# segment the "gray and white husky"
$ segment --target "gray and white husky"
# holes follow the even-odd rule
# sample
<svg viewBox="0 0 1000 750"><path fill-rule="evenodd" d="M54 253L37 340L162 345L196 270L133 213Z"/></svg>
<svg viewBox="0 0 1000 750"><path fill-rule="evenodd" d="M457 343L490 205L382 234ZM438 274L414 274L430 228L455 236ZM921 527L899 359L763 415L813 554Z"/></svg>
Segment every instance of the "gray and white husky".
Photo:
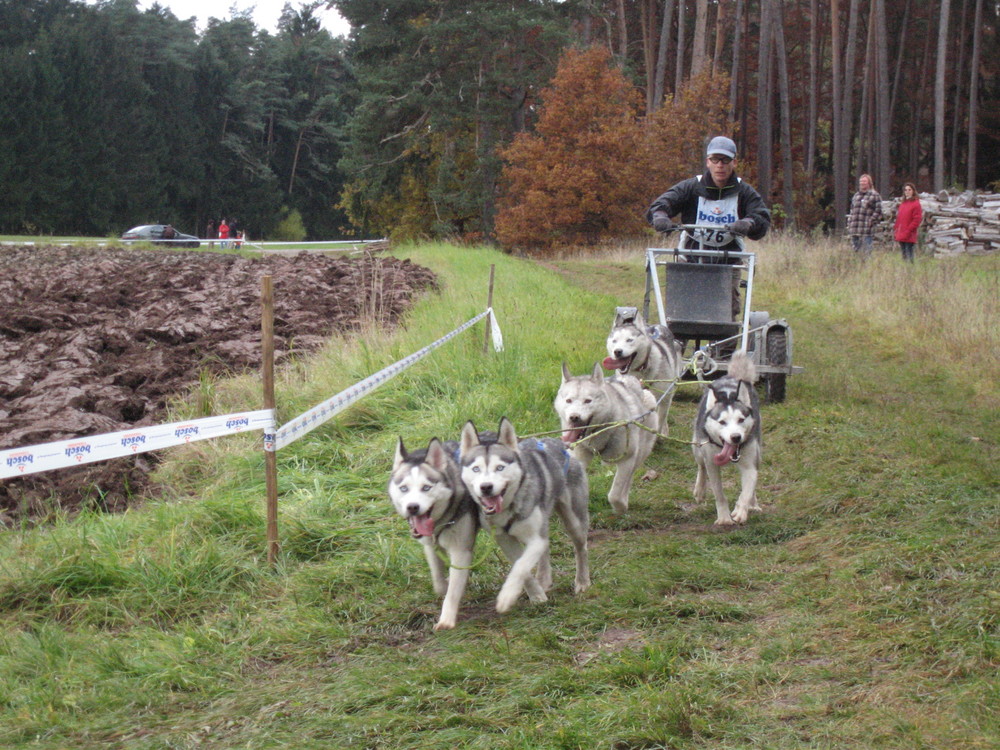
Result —
<svg viewBox="0 0 1000 750"><path fill-rule="evenodd" d="M458 443L453 441L443 443L436 438L432 439L427 448L407 452L401 437L398 442L392 471L388 485L388 494L397 512L409 521L412 535L421 542L430 571L435 592L444 598L440 616L434 630L451 629L455 627L459 605L467 584L479 522L478 510L461 478L457 459ZM444 549L449 555L450 569L446 579L443 562L438 555L438 549Z"/></svg>
<svg viewBox="0 0 1000 750"><path fill-rule="evenodd" d="M759 400L753 384L757 376L755 365L744 353L739 352L732 357L727 376L713 382L704 392L698 408L694 429L693 449L698 468L694 491L695 501L704 501L706 483L710 485L715 497L717 514L716 525L745 524L750 511L760 510L756 496L756 487L762 452L761 428ZM740 470L741 488L739 498L732 513L723 492L721 468L734 462Z"/></svg>
<svg viewBox="0 0 1000 750"><path fill-rule="evenodd" d="M514 428L508 418L501 418L496 441L483 439L470 420L461 433L461 477L480 510L481 523L494 531L498 543L512 566L497 598L496 608L501 614L511 609L524 590L531 602L545 602L552 580L549 552L549 526L553 509L560 516L574 546L576 566L574 590L578 594L590 586L587 540L589 525L588 503L589 489L585 470L565 449L561 442L553 439L528 439L518 442Z"/></svg>
<svg viewBox="0 0 1000 750"><path fill-rule="evenodd" d="M655 399L632 375L619 375L605 379L599 362L590 375L572 376L564 362L562 368L562 382L555 399L554 408L560 418L563 442L572 446L573 455L587 468L596 454L603 460L616 463L616 470L608 498L616 513L627 511L633 475L651 453L659 425Z"/></svg>
<svg viewBox="0 0 1000 750"><path fill-rule="evenodd" d="M683 369L681 347L667 327L658 324L648 325L636 307L617 307L613 324L606 341L608 357L603 360L602 366L608 370L615 370L621 375L634 375L656 395L660 431L665 437L668 432L667 418L677 381Z"/></svg>

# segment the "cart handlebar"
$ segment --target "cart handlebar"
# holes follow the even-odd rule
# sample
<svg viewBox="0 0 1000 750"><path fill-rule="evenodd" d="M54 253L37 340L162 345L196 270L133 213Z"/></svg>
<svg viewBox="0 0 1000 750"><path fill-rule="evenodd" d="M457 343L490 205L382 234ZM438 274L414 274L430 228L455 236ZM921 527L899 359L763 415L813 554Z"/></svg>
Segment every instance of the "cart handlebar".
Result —
<svg viewBox="0 0 1000 750"><path fill-rule="evenodd" d="M719 247L728 244L735 239L739 241L742 235L731 230L732 224L722 224L714 226L683 224L675 224L660 234L665 236L673 232L685 232L695 241L707 247Z"/></svg>

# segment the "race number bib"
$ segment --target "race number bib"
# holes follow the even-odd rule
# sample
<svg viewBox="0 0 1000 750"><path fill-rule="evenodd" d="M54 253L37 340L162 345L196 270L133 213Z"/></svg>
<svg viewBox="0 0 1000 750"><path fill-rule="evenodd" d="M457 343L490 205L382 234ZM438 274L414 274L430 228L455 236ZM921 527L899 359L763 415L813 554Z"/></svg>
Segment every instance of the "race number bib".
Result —
<svg viewBox="0 0 1000 750"><path fill-rule="evenodd" d="M726 227L738 219L738 195L734 194L720 200L712 200L701 197L699 198L695 225L705 228L697 230L691 234L704 245L711 247L720 247L731 242L733 237Z"/></svg>

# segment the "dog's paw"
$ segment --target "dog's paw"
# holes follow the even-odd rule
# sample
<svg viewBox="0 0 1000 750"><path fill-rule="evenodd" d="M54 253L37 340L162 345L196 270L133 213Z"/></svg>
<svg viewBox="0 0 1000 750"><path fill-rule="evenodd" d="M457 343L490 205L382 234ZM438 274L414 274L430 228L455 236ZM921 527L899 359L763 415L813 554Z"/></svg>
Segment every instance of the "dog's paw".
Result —
<svg viewBox="0 0 1000 750"><path fill-rule="evenodd" d="M584 580L577 580L574 585L574 593L579 594L583 593L591 586L591 582L588 578Z"/></svg>
<svg viewBox="0 0 1000 750"><path fill-rule="evenodd" d="M716 520L714 524L716 526L727 527L736 525L736 523L731 516L729 517L721 517Z"/></svg>
<svg viewBox="0 0 1000 750"><path fill-rule="evenodd" d="M455 620L449 620L442 617L434 626L434 631L449 630L455 628L456 624Z"/></svg>
<svg viewBox="0 0 1000 750"><path fill-rule="evenodd" d="M736 524L745 524L748 518L749 512L747 508L737 506L732 513L732 521Z"/></svg>
<svg viewBox="0 0 1000 750"><path fill-rule="evenodd" d="M529 601L536 604L546 602L548 598L544 589L540 588L537 590L533 590L529 588L526 588L526 592L528 596Z"/></svg>
<svg viewBox="0 0 1000 750"><path fill-rule="evenodd" d="M511 610L516 602L520 592L512 594L505 592L501 592L497 599L496 610L498 613L503 614Z"/></svg>
<svg viewBox="0 0 1000 750"><path fill-rule="evenodd" d="M612 507L613 511L617 514L625 513L628 509L628 499L618 499L609 497L609 501Z"/></svg>

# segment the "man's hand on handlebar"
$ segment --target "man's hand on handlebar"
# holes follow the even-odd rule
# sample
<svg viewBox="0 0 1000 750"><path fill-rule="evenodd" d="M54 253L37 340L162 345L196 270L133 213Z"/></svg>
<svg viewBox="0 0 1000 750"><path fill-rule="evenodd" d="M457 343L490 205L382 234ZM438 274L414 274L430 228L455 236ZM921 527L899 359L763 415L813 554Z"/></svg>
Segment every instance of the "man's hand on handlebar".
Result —
<svg viewBox="0 0 1000 750"><path fill-rule="evenodd" d="M728 228L731 233L737 236L747 236L754 227L753 220L743 218L731 223Z"/></svg>
<svg viewBox="0 0 1000 750"><path fill-rule="evenodd" d="M669 217L660 214L653 217L652 224L653 228L658 232L666 233L678 230L678 225L673 222Z"/></svg>

